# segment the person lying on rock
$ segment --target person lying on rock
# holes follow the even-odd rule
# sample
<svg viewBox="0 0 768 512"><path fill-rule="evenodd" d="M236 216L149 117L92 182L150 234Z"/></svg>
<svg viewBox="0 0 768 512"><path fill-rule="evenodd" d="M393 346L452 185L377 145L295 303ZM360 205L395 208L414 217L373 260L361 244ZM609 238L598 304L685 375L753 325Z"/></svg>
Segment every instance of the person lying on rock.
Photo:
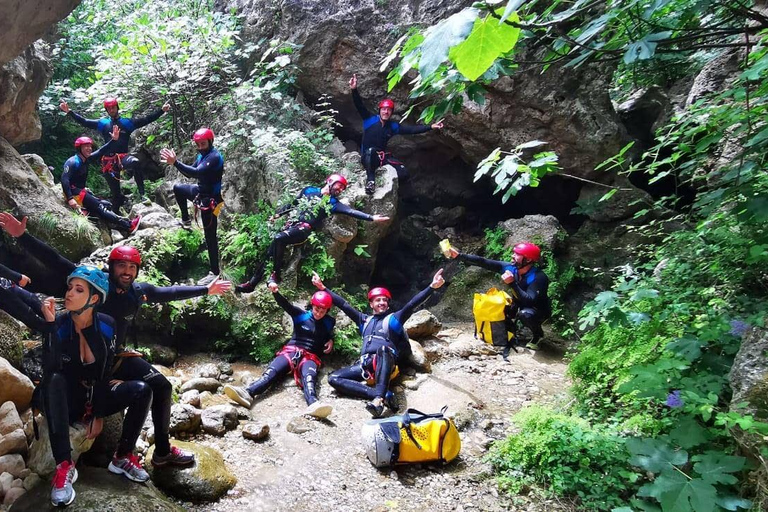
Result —
<svg viewBox="0 0 768 512"><path fill-rule="evenodd" d="M528 345L536 349L538 341L543 337L542 323L551 316L551 308L548 293L549 278L536 264L540 260L541 250L537 245L529 242L522 242L513 247L513 262L491 260L475 255L461 253L452 246L449 258L456 258L471 265L479 266L501 274L502 281L511 287L514 298L514 308L508 318L508 330L514 332L514 318L519 318L523 324L531 330L533 337ZM515 338L504 347L502 355L506 360L512 348Z"/></svg>
<svg viewBox="0 0 768 512"><path fill-rule="evenodd" d="M93 152L93 140L85 136L77 138L74 144L77 153L65 162L61 182L65 197L69 206L79 212L83 207L87 212L104 220L110 225L130 235L134 234L138 228L141 220L141 215L137 216L132 220L119 216L112 211L110 204L97 198L86 187L89 163L112 149L119 137L119 129L116 125L112 130L110 141L97 150Z"/></svg>
<svg viewBox="0 0 768 512"><path fill-rule="evenodd" d="M133 451L152 402L152 388L141 380L122 381L113 376L111 370L115 353L114 320L98 310L109 290L109 282L106 274L94 267L81 266L74 269L68 277L64 305L66 312L56 317L54 300L51 296L44 301L42 313L48 325L44 349L44 365L43 381L38 388L42 409L48 425L51 448L56 463L51 492L51 503L55 506L65 506L72 503L76 494L72 485L77 479L77 471L72 460L68 425L78 422L85 424L87 439L95 439L102 430L104 417L127 409L117 449L108 467L109 472L123 475L134 482L146 482L149 478Z"/></svg>
<svg viewBox="0 0 768 512"><path fill-rule="evenodd" d="M276 355L262 376L246 388L229 385L224 385L224 393L233 401L250 409L255 395L260 395L276 382L291 371L298 386L303 389L304 397L308 406L304 414L319 418L326 418L332 411L332 406L318 400L316 392L317 370L321 365L320 354L329 354L333 348L333 330L336 320L327 314L332 306L332 298L327 292L317 291L310 300L311 307L307 310L296 307L280 294L278 285L274 282L269 282L268 287L276 301L292 318L294 329L291 338Z"/></svg>
<svg viewBox="0 0 768 512"><path fill-rule="evenodd" d="M166 148L160 151L162 161L174 166L182 175L198 180L198 185L176 183L173 188L174 194L181 213L183 227L188 228L192 225L189 216L187 202L191 201L195 207L195 211L200 210L203 227L210 263L210 273L198 282L199 285L206 285L215 280L220 273L219 256L217 233L218 216L224 204L222 193L222 181L224 170L224 160L218 150L213 147L214 133L211 129L203 127L199 129L194 133L192 138L199 152L193 166L179 162L174 151Z"/></svg>
<svg viewBox="0 0 768 512"><path fill-rule="evenodd" d="M330 214L343 214L358 219L380 223L389 221L389 216L371 215L354 209L338 200L338 196L347 188L348 183L346 178L339 174L331 174L326 180L326 184L321 188L310 186L303 188L294 201L277 209L276 214L269 219L273 221L284 215L291 214L291 218L280 232L275 235L267 251L267 256L257 268L250 280L236 287L236 293L251 293L262 279L269 261L273 262L273 271L268 282L280 283L283 255L286 247L290 245L298 245L306 242L313 230L317 228Z"/></svg>
<svg viewBox="0 0 768 512"><path fill-rule="evenodd" d="M435 274L430 285L418 293L400 310L391 313L389 306L391 294L386 288L378 287L372 288L367 295L373 315L369 315L358 311L339 295L327 288L317 274L313 275L312 282L320 290L328 292L333 299L333 304L340 308L359 328L362 338L361 358L359 362L331 373L328 380L330 385L342 394L368 399L366 408L374 418L381 417L385 406L394 412L398 409L393 392L388 390L390 382L399 372L399 365L406 362L411 353L410 345L407 334L403 326L419 306L444 284L443 269L439 269Z"/></svg>
<svg viewBox="0 0 768 512"><path fill-rule="evenodd" d="M133 174L141 201L149 205L149 200L145 195L144 177L143 170L140 160L134 156L129 154L130 137L132 132L153 122L170 110L170 104L166 103L159 109L155 110L145 117L131 118L122 117L119 112L119 104L117 98L109 97L104 100L103 104L108 116L100 119L88 119L70 109L66 101L60 102L60 109L82 126L98 131L103 138L105 143L109 141L114 127L118 127L120 135L116 142L105 152L101 158L102 173L108 184L112 195L112 203L115 211L119 211L126 199L120 188L121 170Z"/></svg>
<svg viewBox="0 0 768 512"><path fill-rule="evenodd" d="M431 130L440 130L444 126L442 120L430 125L403 125L391 119L395 106L394 101L388 98L382 99L378 105L378 114L374 115L366 108L357 88L357 79L355 73L349 81L354 104L363 122L363 132L361 146L361 159L367 175L367 180L365 189L367 194L372 195L375 189L375 170L382 166L390 165L396 169L401 184L407 181L409 175L404 165L392 157L391 153L386 151L389 139L396 135L410 135L424 133Z"/></svg>
<svg viewBox="0 0 768 512"><path fill-rule="evenodd" d="M157 467L170 465L181 466L191 465L194 461L193 455L169 444L170 411L172 403L172 386L166 378L136 352L124 349L129 322L143 304L168 302L207 295L221 295L231 289L231 282L217 279L206 286L179 286L159 287L147 283L135 282L142 264L141 254L136 248L126 245L114 247L108 256L109 289L101 311L113 317L116 325L117 361L113 377L123 380L142 380L150 386L153 392L152 417L155 433L155 449L151 463ZM62 256L51 247L26 232L27 217L19 221L8 213L0 212L0 227L11 236L16 238L23 249L43 262L52 271L67 276L77 265Z"/></svg>

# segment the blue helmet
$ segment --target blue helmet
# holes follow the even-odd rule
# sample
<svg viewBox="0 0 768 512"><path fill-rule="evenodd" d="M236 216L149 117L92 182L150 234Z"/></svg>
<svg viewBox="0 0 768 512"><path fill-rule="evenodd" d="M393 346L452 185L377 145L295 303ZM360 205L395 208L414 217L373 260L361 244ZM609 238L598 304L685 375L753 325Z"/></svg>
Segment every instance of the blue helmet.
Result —
<svg viewBox="0 0 768 512"><path fill-rule="evenodd" d="M73 278L79 278L84 280L89 283L92 287L101 294L101 303L105 300L108 294L109 288L109 283L107 275L102 271L95 267L86 265L76 267L66 280L68 285Z"/></svg>

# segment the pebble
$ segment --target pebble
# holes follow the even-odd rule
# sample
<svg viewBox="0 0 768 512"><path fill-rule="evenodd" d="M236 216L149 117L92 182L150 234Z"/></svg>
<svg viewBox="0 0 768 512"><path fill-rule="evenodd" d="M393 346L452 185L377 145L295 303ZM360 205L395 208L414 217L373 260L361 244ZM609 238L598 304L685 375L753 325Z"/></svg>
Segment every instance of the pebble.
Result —
<svg viewBox="0 0 768 512"><path fill-rule="evenodd" d="M260 424L250 423L243 426L242 435L244 438L249 439L255 441L262 441L266 439L269 435L270 430L269 425L265 424Z"/></svg>

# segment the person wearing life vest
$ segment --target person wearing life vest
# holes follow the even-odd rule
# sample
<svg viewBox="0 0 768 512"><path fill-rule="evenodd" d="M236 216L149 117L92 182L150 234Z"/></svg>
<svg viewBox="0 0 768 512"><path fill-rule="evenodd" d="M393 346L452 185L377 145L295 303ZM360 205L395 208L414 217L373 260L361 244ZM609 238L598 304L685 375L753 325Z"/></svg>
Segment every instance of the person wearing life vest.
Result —
<svg viewBox="0 0 768 512"><path fill-rule="evenodd" d="M179 162L174 151L166 148L160 151L162 161L174 166L184 176L197 180L197 185L176 183L173 188L174 194L182 215L182 225L186 228L191 227L191 221L189 216L187 202L191 201L196 209L200 210L204 233L210 261L210 273L197 283L202 285L210 283L220 274L219 254L217 234L218 215L224 204L222 194L222 181L224 170L224 159L214 145L214 132L209 128L203 127L194 132L192 139L198 150L197 158L192 166Z"/></svg>
<svg viewBox="0 0 768 512"><path fill-rule="evenodd" d="M38 395L48 425L51 448L56 465L51 492L51 503L55 506L65 506L72 503L76 494L72 485L77 478L77 471L71 456L69 425L79 421L86 425L86 438L95 439L102 430L104 417L127 409L117 449L108 467L110 472L123 475L132 481L145 482L150 478L133 452L152 400L152 389L141 380L125 381L115 378L111 371L115 352L114 323L111 317L98 311L109 288L108 276L95 267L79 266L68 277L64 305L66 313L55 316L55 302L52 296L45 300L41 312L47 323L44 347L44 372Z"/></svg>
<svg viewBox="0 0 768 512"><path fill-rule="evenodd" d="M108 184L112 195L112 201L115 211L119 211L125 202L126 198L122 193L120 186L121 171L125 170L133 174L141 201L146 201L143 170L139 159L129 153L130 138L132 132L155 121L170 110L170 104L166 103L160 108L143 117L125 118L120 115L118 99L109 97L104 100L103 105L108 116L100 119L88 119L70 109L66 101L61 101L59 108L80 125L98 131L107 143L110 139L114 127L118 127L120 134L116 144L110 147L101 157L102 173Z"/></svg>
<svg viewBox="0 0 768 512"><path fill-rule="evenodd" d="M329 354L333 348L333 331L335 324L335 319L327 314L332 306L332 298L327 292L319 291L312 296L309 309L305 310L295 306L279 293L279 286L271 281L268 286L276 301L291 317L293 324L293 333L291 338L276 355L262 376L245 388L226 384L223 391L231 400L245 407L251 408L255 396L263 393L271 386L289 373L293 373L295 381L302 390L308 407L303 413L317 418L326 418L332 411L332 405L319 401L316 392L317 370L321 365L321 354Z"/></svg>
<svg viewBox="0 0 768 512"><path fill-rule="evenodd" d="M542 324L551 314L551 308L548 296L549 277L536 264L540 259L542 250L536 245L529 242L522 242L513 247L513 262L508 262L487 259L476 255L463 254L454 248L450 248L450 257L458 259L471 265L476 265L501 274L502 281L511 287L517 309L516 315L524 325L531 329L534 337L529 344L535 346L543 335ZM507 357L512 347L508 345L504 348L503 357Z"/></svg>
<svg viewBox="0 0 768 512"><path fill-rule="evenodd" d="M391 293L384 287L375 287L368 292L368 300L373 314L365 314L351 306L344 298L327 288L315 272L311 281L320 290L328 292L333 299L333 304L340 308L359 328L362 338L361 358L358 363L338 370L330 374L328 381L339 393L369 400L365 407L373 417L381 417L385 406L393 411L397 410L394 394L388 389L390 381L399 371L398 366L406 362L411 353L410 343L403 325L419 306L444 284L443 268L436 272L429 286L417 294L399 311L390 312Z"/></svg>
<svg viewBox="0 0 768 512"><path fill-rule="evenodd" d="M357 80L354 73L349 82L354 105L363 121L363 132L361 146L361 159L367 175L366 193L372 195L375 189L375 170L384 165L392 165L396 170L401 183L408 179L408 174L404 165L392 157L391 153L386 151L389 139L396 135L410 135L424 133L431 130L440 130L444 126L442 120L430 125L403 125L391 119L395 106L394 101L388 98L381 100L378 105L378 114L372 114L365 106L357 88Z"/></svg>
<svg viewBox="0 0 768 512"><path fill-rule="evenodd" d="M389 216L371 215L354 209L338 200L338 196L345 190L348 184L347 179L339 174L333 174L327 177L325 185L321 188L310 186L303 188L295 199L289 204L279 207L276 212L269 220L273 221L283 216L289 215L289 220L282 230L275 235L267 251L267 257L259 265L250 280L236 287L236 293L251 293L263 277L267 263L271 260L274 266L269 281L279 283L281 279L281 273L283 256L286 246L302 244L308 239L313 230L318 228L330 214L341 214L350 216L356 219L380 223L389 221Z"/></svg>
<svg viewBox="0 0 768 512"><path fill-rule="evenodd" d="M104 154L112 150L119 136L119 129L116 125L112 131L112 138L104 146L93 152L93 141L88 137L78 137L74 144L77 153L65 162L61 179L62 188L66 199L69 206L79 212L82 208L104 220L109 224L131 236L138 229L141 219L140 214L132 220L118 216L86 188L89 163Z"/></svg>
<svg viewBox="0 0 768 512"><path fill-rule="evenodd" d="M170 465L179 466L191 465L195 460L192 454L170 445L169 436L170 412L172 401L172 386L164 376L135 352L126 350L125 346L129 324L143 304L161 303L208 295L221 295L231 289L231 282L217 279L206 286L177 286L161 287L141 282L135 282L142 264L141 253L134 247L124 245L113 248L108 257L109 287L101 311L114 318L119 366L114 371L115 378L123 380L144 380L153 390L152 417L155 433L155 449L151 463L157 467ZM0 228L16 239L22 248L45 264L53 272L66 276L77 266L62 256L48 245L26 232L26 216L20 221L8 213L0 212Z"/></svg>

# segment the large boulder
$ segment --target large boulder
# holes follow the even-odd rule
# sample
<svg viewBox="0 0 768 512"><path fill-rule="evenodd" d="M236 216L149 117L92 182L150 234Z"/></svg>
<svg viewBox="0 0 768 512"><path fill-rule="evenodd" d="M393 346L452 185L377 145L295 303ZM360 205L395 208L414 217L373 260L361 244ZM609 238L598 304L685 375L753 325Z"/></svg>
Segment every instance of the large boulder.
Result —
<svg viewBox="0 0 768 512"><path fill-rule="evenodd" d="M27 377L17 370L4 358L0 358L0 404L9 401L13 402L19 411L26 409L30 403L34 389L34 385Z"/></svg>
<svg viewBox="0 0 768 512"><path fill-rule="evenodd" d="M415 312L405 323L404 327L409 337L418 339L427 337L437 333L441 329L442 325L435 315L426 309Z"/></svg>
<svg viewBox="0 0 768 512"><path fill-rule="evenodd" d="M159 469L149 466L148 470L154 484L166 493L180 500L196 502L211 502L219 499L237 484L237 478L228 470L220 453L212 448L194 443L177 441L173 444L184 450L191 452L195 455L195 465L186 468L166 467ZM151 459L154 452L154 445L147 453L147 459Z"/></svg>
<svg viewBox="0 0 768 512"><path fill-rule="evenodd" d="M44 35L50 28L68 15L82 0L0 0L0 11L6 14L0 18L0 42L0 64L4 64L17 56L29 45Z"/></svg>
<svg viewBox="0 0 768 512"><path fill-rule="evenodd" d="M505 241L505 248L509 248L521 242L533 242L551 250L556 248L561 239L565 237L565 232L556 218L551 215L528 215L519 219L509 219L500 224L502 228L509 234Z"/></svg>
<svg viewBox="0 0 768 512"><path fill-rule="evenodd" d="M47 44L39 41L30 46L20 55L0 67L0 134L12 144L17 145L39 139L41 135L41 125L37 112L37 101L52 75L52 67L49 60Z"/></svg>
<svg viewBox="0 0 768 512"><path fill-rule="evenodd" d="M209 434L220 436L224 435L226 431L235 429L239 425L238 416L238 411L233 405L216 405L205 409L202 411L202 425L203 431Z"/></svg>
<svg viewBox="0 0 768 512"><path fill-rule="evenodd" d="M29 449L28 468L40 476L52 474L56 468L56 464L52 453L47 422L44 420L38 423L39 433L39 438L34 440ZM69 432L70 444L72 451L72 460L76 463L81 454L89 450L93 444L95 440L86 438L86 427L80 423L76 423L69 427Z"/></svg>
<svg viewBox="0 0 768 512"><path fill-rule="evenodd" d="M183 432L196 432L199 428L201 424L201 411L188 404L174 404L171 408L171 414L169 432L172 434Z"/></svg>

